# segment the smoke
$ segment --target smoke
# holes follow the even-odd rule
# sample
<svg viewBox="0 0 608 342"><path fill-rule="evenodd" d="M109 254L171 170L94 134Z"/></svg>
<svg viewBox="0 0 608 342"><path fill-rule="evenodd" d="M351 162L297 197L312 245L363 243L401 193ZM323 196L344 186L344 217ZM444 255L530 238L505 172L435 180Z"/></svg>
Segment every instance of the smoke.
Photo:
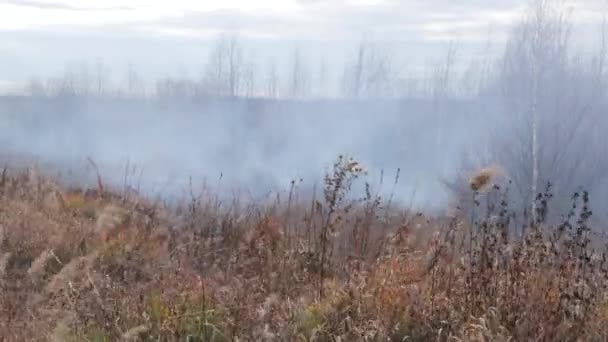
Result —
<svg viewBox="0 0 608 342"><path fill-rule="evenodd" d="M165 197L179 196L191 186L198 188L215 184L223 194L245 193L255 196L288 188L295 179L307 191L320 184L339 154L356 158L370 172L366 180L385 197L393 190L392 180L399 171L400 181L394 189L395 200L428 211L445 207L453 194L446 191L445 180L456 184L453 189L467 185L468 173L495 164L512 180L512 196L525 207L537 196L531 189L542 189L547 182L552 182L556 197L567 198L581 187L591 191L598 209L608 202L608 163L605 133L608 128L606 117L607 99L608 26L602 25L596 50L584 53L571 42L572 23L563 8L545 1L543 6L535 7L513 29L501 57L464 60L457 52L457 44L450 44L445 58L428 70L427 78L417 83L403 76L393 55L363 40L344 67L330 70L324 62L318 68L296 48L280 73L273 61L267 70L254 67L237 36L220 36L200 79L160 79L152 96L135 68L129 68L126 88L108 86L104 66L99 63L96 72L69 70L60 78L30 84L30 96L0 97L0 150L10 164L26 165L37 160L44 168L61 174L61 180L74 185L90 185L94 178L86 160L93 159L105 180L116 186L130 185L147 194L161 194ZM345 92L340 96L323 92L327 88Z"/></svg>
<svg viewBox="0 0 608 342"><path fill-rule="evenodd" d="M292 180L303 180L303 188L321 183L325 174L339 155L352 156L361 162L369 172L368 180L379 189L383 173L383 191L389 191L398 168L401 172L396 198L409 201L415 191L414 206L435 206L445 204L446 195L440 183L441 177L449 177L457 168L461 147L483 138L470 132L485 132L483 128L471 129L473 125L484 126L484 122L470 120L466 113L475 105L466 101L455 101L451 105L451 118L440 123L452 132L446 136L444 143L448 148L437 149L434 142L436 123L432 119L433 105L428 101L321 101L220 100L204 102L189 100L129 100L70 97L44 98L17 97L0 99L2 148L12 163L35 160L62 174L65 182L92 184L92 172L86 172L86 158L91 158L100 168L103 177L120 187L127 176L131 186L138 186L146 193L163 192L165 196L178 195L188 186L190 177L199 187L205 181L215 183L221 177L226 189L240 188L256 194L288 187ZM445 170L439 170L437 160L441 160Z"/></svg>

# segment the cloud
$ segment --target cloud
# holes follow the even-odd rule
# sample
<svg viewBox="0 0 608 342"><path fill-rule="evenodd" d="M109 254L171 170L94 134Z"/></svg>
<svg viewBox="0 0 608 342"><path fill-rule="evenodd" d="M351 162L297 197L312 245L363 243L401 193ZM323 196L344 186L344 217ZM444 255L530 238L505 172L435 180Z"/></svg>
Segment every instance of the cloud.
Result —
<svg viewBox="0 0 608 342"><path fill-rule="evenodd" d="M395 59L405 60L410 68L422 68L429 63L429 56L443 56L448 40L460 41L459 55L481 52L488 38L492 38L492 47L499 49L512 24L519 16L529 0L508 0L498 1L476 0L451 1L445 0L281 0L286 4L273 8L272 4L280 0L262 0L242 7L236 6L240 0L228 0L213 4L191 0L174 0L170 3L159 0L105 0L102 8L88 7L93 3L82 0L0 0L0 39L4 43L0 47L0 71L5 79L18 79L42 72L41 68L57 71L65 66L66 61L81 60L94 60L97 56L112 61L115 69L121 70L127 60L142 64L142 72L153 77L171 73L175 65L182 65L198 73L218 32L237 32L250 44L247 50L266 63L265 58L288 59L295 45L315 58L321 56L335 59L338 66L341 58L348 58L363 36L396 51ZM574 16L580 15L578 24L595 26L595 21L587 20L589 13L601 13L606 4L603 0L568 0L576 5ZM40 51L45 51L44 58L40 58Z"/></svg>
<svg viewBox="0 0 608 342"><path fill-rule="evenodd" d="M325 2L303 2L302 8L298 12L281 13L270 10L244 11L236 9L226 9L206 12L190 11L179 17L165 18L139 25L139 29L160 32L180 32L186 35L203 35L209 32L236 31L244 35L282 39L329 41L333 40L356 41L365 35L379 40L409 42L415 41L436 40L440 37L447 39L476 40L484 40L489 27L498 32L510 25L518 10L517 6L496 5L486 6L469 4L465 6L446 5L441 7L437 0L434 5L422 1L370 3L355 5L342 0Z"/></svg>
<svg viewBox="0 0 608 342"><path fill-rule="evenodd" d="M28 7L46 10L58 10L81 11L106 11L129 10L134 10L133 7L120 6L114 7L82 7L70 5L65 3L49 1L27 0L1 0L0 4L4 3L7 4L18 6Z"/></svg>

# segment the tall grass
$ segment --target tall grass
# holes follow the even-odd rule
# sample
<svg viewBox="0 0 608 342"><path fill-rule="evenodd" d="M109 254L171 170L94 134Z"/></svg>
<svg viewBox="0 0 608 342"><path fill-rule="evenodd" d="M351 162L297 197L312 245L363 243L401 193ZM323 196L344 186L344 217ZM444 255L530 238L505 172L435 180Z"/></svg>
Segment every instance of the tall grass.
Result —
<svg viewBox="0 0 608 342"><path fill-rule="evenodd" d="M536 221L516 220L508 199L508 185L494 185L490 176L470 186L471 207L433 218L392 205L392 195L386 201L367 183L362 196L351 193L365 172L355 160L340 156L325 179L322 196L300 197L294 181L286 200L278 196L252 203L239 201L225 202L207 190L193 190L185 200L169 207L105 187L100 176L98 189L84 191L66 190L34 172L3 171L0 186L0 292L0 335L4 340L99 341L406 341L608 340L608 257L605 238L590 225L589 194L583 191L573 194L571 209L556 226L544 220L551 208L551 187L537 197Z"/></svg>

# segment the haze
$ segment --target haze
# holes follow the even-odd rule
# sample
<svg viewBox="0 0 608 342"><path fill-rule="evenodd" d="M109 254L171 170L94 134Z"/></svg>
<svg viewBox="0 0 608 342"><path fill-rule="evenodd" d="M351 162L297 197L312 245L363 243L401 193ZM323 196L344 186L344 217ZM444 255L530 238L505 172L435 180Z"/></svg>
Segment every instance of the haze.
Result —
<svg viewBox="0 0 608 342"><path fill-rule="evenodd" d="M110 179L120 183L126 163L139 166L143 175L135 176L148 191L166 191L162 184L186 185L188 177L216 180L221 174L228 183L262 192L288 186L291 180L302 178L309 184L322 181L323 172L340 153L359 158L369 170L372 183L378 185L383 173L385 189L400 169L399 199L429 208L445 206L451 195L444 183L457 184L465 171L491 164L499 165L515 181L520 198L530 198L530 183L535 189L547 181L557 182L565 194L580 186L593 187L601 198L608 162L591 156L605 155L606 101L606 26L603 21L608 5L600 0L540 1L406 1L374 0L298 1L281 0L243 1L83 1L0 0L0 114L0 141L7 162L33 158L65 170L83 168L88 157L96 161Z"/></svg>
<svg viewBox="0 0 608 342"><path fill-rule="evenodd" d="M462 53L478 55L491 35L493 52L497 52L506 35L509 27L525 9L527 0L485 1L401 1L379 0L306 1L284 0L240 1L112 1L94 2L83 0L60 1L26 0L2 0L0 4L0 79L5 86L34 77L48 76L62 71L70 63L93 62L101 58L115 74L123 74L129 62L134 63L147 79L183 72L200 73L211 42L220 32L237 32L251 43L250 53L257 59L275 58L280 59L298 45L308 51L312 59L326 58L330 64L338 64L346 58L354 45L364 36L383 43L401 58L404 69L421 73L430 57L439 57L449 40L458 40ZM580 39L586 40L594 22L601 20L605 6L605 0L573 0L566 3L576 14L574 19L579 23Z"/></svg>

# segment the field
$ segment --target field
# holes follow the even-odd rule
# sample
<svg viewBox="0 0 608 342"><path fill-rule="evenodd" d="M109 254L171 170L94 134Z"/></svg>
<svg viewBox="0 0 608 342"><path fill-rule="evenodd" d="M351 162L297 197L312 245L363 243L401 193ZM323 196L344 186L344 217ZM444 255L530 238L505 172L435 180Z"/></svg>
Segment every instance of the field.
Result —
<svg viewBox="0 0 608 342"><path fill-rule="evenodd" d="M351 186L364 181L364 172L356 161L340 157L312 198L301 196L296 182L285 196L273 195L254 203L239 200L225 201L211 191L193 189L190 195L171 205L152 201L105 184L102 174L92 189L66 189L44 176L42 171L4 169L0 176L0 336L7 341L504 341L575 341L579 340L602 341L608 339L608 261L602 238L591 229L588 193L579 192L572 199L572 208L559 225L545 223L544 218L551 201L551 189L538 196L536 212L521 227L517 227L503 189L486 176L471 180L471 208L455 208L448 214L432 218L395 205L390 197L381 198L367 185L363 194L352 193Z"/></svg>

